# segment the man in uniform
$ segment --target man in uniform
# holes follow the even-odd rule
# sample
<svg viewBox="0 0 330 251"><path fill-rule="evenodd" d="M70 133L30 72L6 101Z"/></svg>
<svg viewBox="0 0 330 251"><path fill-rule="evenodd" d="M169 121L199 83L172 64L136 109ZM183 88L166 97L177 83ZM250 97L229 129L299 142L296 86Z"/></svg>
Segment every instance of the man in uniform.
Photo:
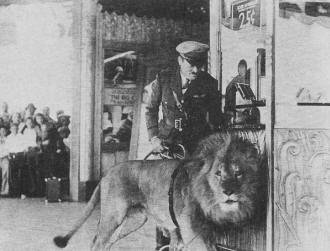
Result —
<svg viewBox="0 0 330 251"><path fill-rule="evenodd" d="M182 143L188 151L188 153L192 153L198 141L209 134L214 130L218 129L221 115L220 98L217 81L206 72L201 70L207 61L208 45L193 41L187 41L180 44L175 48L178 53L178 67L171 68L161 71L150 85L150 91L146 108L146 120L149 137L155 152L161 152L164 148L164 143L169 144ZM162 107L163 118L159 123L159 107Z"/></svg>
<svg viewBox="0 0 330 251"><path fill-rule="evenodd" d="M161 71L153 82L149 86L146 110L146 122L149 136L154 152L162 152L165 145L178 144L183 144L189 155L193 152L199 140L219 128L220 120L221 116L220 97L217 80L202 70L207 61L208 45L193 41L187 41L180 44L175 48L178 53L178 66ZM157 251L164 245L168 244L169 240L162 236L161 231L157 228L156 233ZM160 105L162 108L163 119L159 122L159 111Z"/></svg>

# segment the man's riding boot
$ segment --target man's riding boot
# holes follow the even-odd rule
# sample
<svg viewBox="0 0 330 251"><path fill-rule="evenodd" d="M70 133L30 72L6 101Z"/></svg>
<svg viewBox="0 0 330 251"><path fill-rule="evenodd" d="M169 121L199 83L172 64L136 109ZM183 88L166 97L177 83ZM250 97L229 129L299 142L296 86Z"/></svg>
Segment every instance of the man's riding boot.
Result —
<svg viewBox="0 0 330 251"><path fill-rule="evenodd" d="M156 227L156 250L160 250L160 248L164 247L162 246L169 245L170 243L170 238L164 236L162 230L158 227ZM170 249L166 249L164 250L168 250Z"/></svg>

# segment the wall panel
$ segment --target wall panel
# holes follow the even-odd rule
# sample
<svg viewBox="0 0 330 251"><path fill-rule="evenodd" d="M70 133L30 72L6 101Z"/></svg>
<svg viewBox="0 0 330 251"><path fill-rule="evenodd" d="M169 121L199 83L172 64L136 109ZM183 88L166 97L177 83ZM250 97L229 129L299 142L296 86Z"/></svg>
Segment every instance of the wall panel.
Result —
<svg viewBox="0 0 330 251"><path fill-rule="evenodd" d="M275 235L274 250L300 251L315 250L325 251L329 250L330 244L330 222L328 214L330 211L330 136L330 130L294 129L275 129L275 182L274 186L275 192Z"/></svg>

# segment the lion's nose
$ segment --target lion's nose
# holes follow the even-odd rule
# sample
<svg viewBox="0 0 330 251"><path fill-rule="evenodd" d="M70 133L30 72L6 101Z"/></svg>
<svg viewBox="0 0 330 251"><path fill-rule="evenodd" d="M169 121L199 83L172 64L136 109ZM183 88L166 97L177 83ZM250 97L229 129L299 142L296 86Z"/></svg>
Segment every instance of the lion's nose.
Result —
<svg viewBox="0 0 330 251"><path fill-rule="evenodd" d="M227 189L222 192L228 196L229 196L234 193L233 192L233 191L229 189Z"/></svg>

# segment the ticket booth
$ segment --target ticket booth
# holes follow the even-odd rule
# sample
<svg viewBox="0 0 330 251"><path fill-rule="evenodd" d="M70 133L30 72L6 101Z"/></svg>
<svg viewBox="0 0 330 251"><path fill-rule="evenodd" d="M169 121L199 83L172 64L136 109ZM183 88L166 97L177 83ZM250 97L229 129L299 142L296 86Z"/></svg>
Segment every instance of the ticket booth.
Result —
<svg viewBox="0 0 330 251"><path fill-rule="evenodd" d="M269 159L268 167L270 171L271 149L271 97L272 75L272 46L271 42L272 32L272 24L267 21L267 16L272 15L266 5L267 1L251 0L225 1L211 1L210 14L210 19L213 23L210 27L211 63L211 73L219 79L222 96L222 107L228 130L232 133L241 135L247 138L256 145L261 153L266 153ZM266 213L259 222L254 222L241 228L228 228L219 238L219 243L223 249L238 250L266 250L270 240L271 232L268 228L267 217ZM264 201L262 207L269 207L271 201ZM267 169L267 164L263 167Z"/></svg>
<svg viewBox="0 0 330 251"><path fill-rule="evenodd" d="M242 109L253 106L259 109L260 117L256 124L243 123L236 117L231 121L232 129L241 133L242 130L265 140L265 145L268 156L269 181L268 189L267 218L261 228L245 229L245 233L234 230L221 239L221 244L229 243L232 250L314 250L329 250L329 218L325 212L329 212L329 140L329 84L330 78L329 74L330 6L328 2L274 0L276 1L248 0L224 1L220 4L216 1L211 1L211 21L213 16L213 26L211 26L211 67L213 74L220 79L225 108L226 105L226 89L236 80L237 91L233 97L243 103L235 103L237 113ZM239 88L242 82L249 85L254 95L252 101L242 97ZM238 64L241 60L245 60L246 72L244 78L239 78Z"/></svg>

